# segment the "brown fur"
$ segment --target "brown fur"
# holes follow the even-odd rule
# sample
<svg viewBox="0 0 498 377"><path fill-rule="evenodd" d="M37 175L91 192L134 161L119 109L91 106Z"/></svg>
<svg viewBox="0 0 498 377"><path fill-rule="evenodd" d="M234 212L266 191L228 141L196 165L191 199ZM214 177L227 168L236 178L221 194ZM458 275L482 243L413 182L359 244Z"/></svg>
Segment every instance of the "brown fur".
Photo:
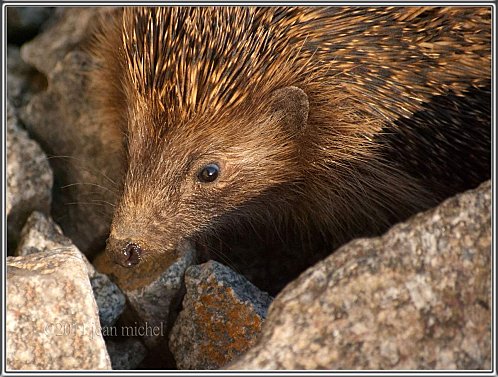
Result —
<svg viewBox="0 0 498 377"><path fill-rule="evenodd" d="M174 8L127 8L111 20L106 20L97 36L93 51L101 66L92 76L102 116L123 129L128 156L128 170L111 229L109 250L114 253L124 239L143 246L145 257L174 253L177 243L184 239L218 237L229 228L233 234L245 233L244 226L273 234L297 233L306 242L320 236L335 246L355 236L374 234L389 225L437 202L452 191L449 185L438 184L437 178L405 170L403 159L411 159L406 154L397 161L386 158L387 143L383 143L383 134L396 133L396 122L419 114L435 97L451 95L464 99L469 88L486 88L490 81L490 9L473 7L277 8ZM221 167L220 179L210 185L196 182L196 173L202 164L218 162ZM448 127L442 120L424 119L416 127L434 124L443 134ZM481 149L476 164L489 165L489 152ZM402 144L417 145L417 127ZM481 131L484 139L489 131Z"/></svg>

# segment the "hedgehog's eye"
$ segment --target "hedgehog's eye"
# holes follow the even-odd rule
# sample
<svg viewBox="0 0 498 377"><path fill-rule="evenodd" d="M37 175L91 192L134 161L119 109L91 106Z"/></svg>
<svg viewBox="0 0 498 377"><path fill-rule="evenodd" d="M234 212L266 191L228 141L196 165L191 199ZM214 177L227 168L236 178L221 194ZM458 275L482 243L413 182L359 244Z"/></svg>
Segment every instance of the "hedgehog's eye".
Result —
<svg viewBox="0 0 498 377"><path fill-rule="evenodd" d="M220 169L218 165L214 163L210 163L212 164L205 165L199 172L197 176L199 181L205 183L213 182L217 179L219 175Z"/></svg>

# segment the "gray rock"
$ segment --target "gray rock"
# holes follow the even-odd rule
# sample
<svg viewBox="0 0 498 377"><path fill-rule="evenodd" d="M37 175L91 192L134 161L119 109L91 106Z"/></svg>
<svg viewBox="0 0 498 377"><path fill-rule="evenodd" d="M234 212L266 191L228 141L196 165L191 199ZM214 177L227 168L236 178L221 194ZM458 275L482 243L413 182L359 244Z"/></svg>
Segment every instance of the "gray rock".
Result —
<svg viewBox="0 0 498 377"><path fill-rule="evenodd" d="M17 249L15 255L20 256L25 256L35 253L62 250L70 250L76 253L80 253L77 247L72 243L70 239L64 236L60 228L52 219L47 217L41 213L36 211L31 214L22 230L19 244ZM88 273L98 307L101 327L107 327L112 326L123 312L125 305L125 298L123 294L115 284L104 274L97 272L93 266L83 254L82 257L87 267Z"/></svg>
<svg viewBox="0 0 498 377"><path fill-rule="evenodd" d="M217 262L211 261L201 265L189 267L185 275L186 293L183 302L183 309L180 313L171 332L170 347L179 369L218 369L249 349L257 340L269 306L272 300L268 294L259 290L245 278L228 268Z"/></svg>
<svg viewBox="0 0 498 377"><path fill-rule="evenodd" d="M91 256L103 249L119 190L119 183L124 171L124 160L121 131L97 118L89 87L88 72L94 65L89 55L80 49L98 12L97 8L68 8L58 22L21 48L22 58L47 75L48 85L47 90L32 97L29 103L19 109L19 115L28 130L50 156L53 169L58 183L54 188L52 214L55 220L60 223L65 233L86 255Z"/></svg>
<svg viewBox="0 0 498 377"><path fill-rule="evenodd" d="M240 359L230 365L229 369L458 369L491 369L491 232L490 181L475 190L464 193L448 200L434 209L417 215L406 222L395 226L383 236L378 238L354 240L308 270L283 290L272 303L259 343Z"/></svg>
<svg viewBox="0 0 498 377"><path fill-rule="evenodd" d="M12 105L17 108L28 103L32 96L36 93L45 89L47 84L45 76L36 71L33 67L25 63L21 58L18 46L8 45L7 54L7 97Z"/></svg>
<svg viewBox="0 0 498 377"><path fill-rule="evenodd" d="M22 257L7 257L6 334L7 370L41 370L110 369L111 365L99 327L98 311L88 277L88 273L81 253L71 249L37 253Z"/></svg>
<svg viewBox="0 0 498 377"><path fill-rule="evenodd" d="M46 213L50 211L53 176L46 156L38 144L28 136L27 132L20 127L18 120L9 101L7 101L7 192L6 207L9 250L13 250L17 242L21 229L29 215L36 210Z"/></svg>
<svg viewBox="0 0 498 377"><path fill-rule="evenodd" d="M155 280L146 286L130 291L125 291L130 308L134 313L138 319L137 323L144 328L151 328L154 334L148 333L144 338L146 345L150 348L154 347L164 341L164 337L168 335L170 324L170 317L177 308L183 292L184 282L184 274L187 268L194 263L196 256L196 249L189 243L185 243L179 249L179 258L169 267Z"/></svg>
<svg viewBox="0 0 498 377"><path fill-rule="evenodd" d="M147 354L147 350L140 340L132 337L133 338L128 338L122 341L114 340L107 340L106 343L108 352L111 359L112 367L113 370L131 370L136 369L143 360Z"/></svg>
<svg viewBox="0 0 498 377"><path fill-rule="evenodd" d="M71 240L64 236L61 229L50 217L46 217L42 212L34 211L28 218L20 234L19 243L14 255L17 256L24 256L39 252L45 252L51 250L66 249L70 248L74 250L78 249L72 244Z"/></svg>
<svg viewBox="0 0 498 377"><path fill-rule="evenodd" d="M126 301L125 297L119 288L111 281L107 275L96 272L90 278L91 285L94 292L94 295L98 306L100 322L102 327L109 327L113 326L124 311Z"/></svg>

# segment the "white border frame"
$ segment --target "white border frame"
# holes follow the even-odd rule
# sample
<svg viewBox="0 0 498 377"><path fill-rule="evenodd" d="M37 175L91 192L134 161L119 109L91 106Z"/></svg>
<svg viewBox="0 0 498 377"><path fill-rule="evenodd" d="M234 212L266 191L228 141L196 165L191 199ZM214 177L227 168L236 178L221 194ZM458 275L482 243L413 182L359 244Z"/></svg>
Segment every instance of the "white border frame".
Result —
<svg viewBox="0 0 498 377"><path fill-rule="evenodd" d="M496 175L496 139L496 7L495 3L486 1L472 2L461 0L428 2L418 1L388 2L356 1L352 2L318 1L307 2L299 1L274 2L260 1L195 1L191 2L177 1L162 2L140 1L134 2L112 1L99 2L95 1L86 2L82 1L68 2L49 2L41 1L9 1L2 4L2 142L3 149L2 158L2 294L2 359L1 375L10 376L27 376L58 375L88 376L108 374L123 376L140 374L145 376L170 375L177 375L194 376L199 374L236 376L241 375L273 375L277 376L292 375L323 375L346 376L359 375L374 376L397 375L421 375L434 374L444 376L473 376L477 375L492 376L496 375L496 259L496 242L495 237L496 213L494 206L496 195L495 181ZM118 6L116 5L185 6L207 5L262 6L295 5L318 6L419 6L423 5L434 6L488 6L492 8L492 133L492 170L491 174L492 184L492 251L492 287L492 328L491 371L451 371L447 370L409 371L396 370L388 371L356 371L352 370L342 371L308 371L304 370L284 371L184 371L180 370L94 371L6 371L6 355L5 326L6 305L5 301L6 283L6 262L7 252L5 203L6 199L6 63L7 34L6 19L6 8L10 6L29 7L77 7Z"/></svg>

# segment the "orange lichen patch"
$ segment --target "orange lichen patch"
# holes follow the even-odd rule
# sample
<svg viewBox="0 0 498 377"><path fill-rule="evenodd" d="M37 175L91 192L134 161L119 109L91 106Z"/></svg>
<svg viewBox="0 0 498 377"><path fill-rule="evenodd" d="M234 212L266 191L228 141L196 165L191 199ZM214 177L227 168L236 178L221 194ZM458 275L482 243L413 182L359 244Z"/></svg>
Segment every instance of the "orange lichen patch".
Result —
<svg viewBox="0 0 498 377"><path fill-rule="evenodd" d="M205 341L200 346L202 354L220 367L228 363L235 357L241 354L253 346L261 330L262 320L259 315L252 310L251 306L246 305L237 298L232 288L227 288L222 286L218 286L213 290L211 284L203 283L199 289L210 293L201 297L200 301L195 306L195 316L193 319L196 323L196 327L205 331Z"/></svg>

